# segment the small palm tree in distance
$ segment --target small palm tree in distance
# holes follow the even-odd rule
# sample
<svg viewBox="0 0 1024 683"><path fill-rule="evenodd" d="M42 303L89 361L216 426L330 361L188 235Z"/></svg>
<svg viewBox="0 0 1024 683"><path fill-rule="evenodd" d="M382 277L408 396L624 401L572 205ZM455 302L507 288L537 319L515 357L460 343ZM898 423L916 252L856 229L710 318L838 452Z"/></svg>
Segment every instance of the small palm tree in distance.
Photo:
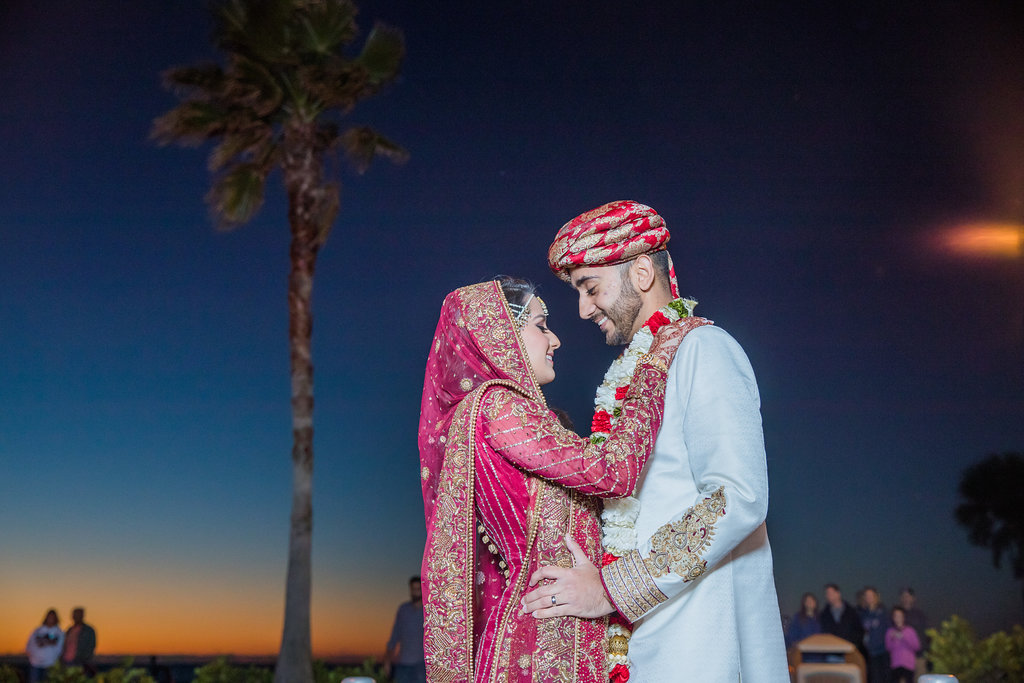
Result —
<svg viewBox="0 0 1024 683"><path fill-rule="evenodd" d="M989 548L992 553L993 564L999 568L1004 558L1008 560L1016 579L1024 581L1024 502L1021 497L1024 490L1024 452L1007 452L1002 454L993 454L965 469L959 484L960 504L956 507L955 516L958 522L967 528L969 541L975 545Z"/></svg>

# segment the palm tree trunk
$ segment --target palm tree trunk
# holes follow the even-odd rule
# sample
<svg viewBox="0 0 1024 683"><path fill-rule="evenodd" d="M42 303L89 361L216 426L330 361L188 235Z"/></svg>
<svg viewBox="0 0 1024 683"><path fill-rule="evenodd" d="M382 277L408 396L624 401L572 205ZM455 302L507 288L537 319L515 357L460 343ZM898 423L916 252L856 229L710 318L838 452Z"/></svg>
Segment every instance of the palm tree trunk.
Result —
<svg viewBox="0 0 1024 683"><path fill-rule="evenodd" d="M284 175L289 202L289 218L292 235L290 251L291 268L288 287L290 362L291 367L293 438L293 491L284 620L281 645L275 673L275 683L313 683L310 629L313 443L313 367L311 359L312 313L312 288L318 244L318 232L314 218L322 170L315 151L313 130L310 125L295 124L286 127Z"/></svg>

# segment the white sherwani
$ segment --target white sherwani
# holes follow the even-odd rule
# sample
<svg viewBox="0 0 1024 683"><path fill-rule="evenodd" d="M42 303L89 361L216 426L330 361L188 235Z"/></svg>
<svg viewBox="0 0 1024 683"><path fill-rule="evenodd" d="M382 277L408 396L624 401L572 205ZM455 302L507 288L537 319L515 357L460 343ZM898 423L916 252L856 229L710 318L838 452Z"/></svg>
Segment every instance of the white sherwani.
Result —
<svg viewBox="0 0 1024 683"><path fill-rule="evenodd" d="M789 676L765 521L768 499L767 471L756 382L747 357L736 341L721 329L707 324L688 333L670 365L664 419L652 456L637 488L640 510L636 525L639 548L601 571L610 597L622 615L635 623L629 646L632 683L668 683L676 681L789 683Z"/></svg>

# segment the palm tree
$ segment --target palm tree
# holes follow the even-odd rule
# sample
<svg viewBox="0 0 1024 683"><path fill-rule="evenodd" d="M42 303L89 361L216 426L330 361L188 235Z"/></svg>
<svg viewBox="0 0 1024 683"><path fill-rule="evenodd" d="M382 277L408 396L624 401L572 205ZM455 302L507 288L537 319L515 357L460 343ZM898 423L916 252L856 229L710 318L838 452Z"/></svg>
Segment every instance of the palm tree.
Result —
<svg viewBox="0 0 1024 683"><path fill-rule="evenodd" d="M206 199L220 229L232 229L249 221L262 205L267 178L273 169L281 169L288 202L288 217L291 233L288 293L293 449L293 489L283 633L275 675L275 683L312 682L310 622L313 434L313 368L311 360L311 295L316 258L338 214L340 185L329 178L329 163L342 151L361 174L378 154L402 163L407 152L365 125L342 128L340 122L359 101L375 94L396 78L405 50L401 31L377 23L357 56L347 57L343 51L356 39L356 8L350 0L213 0L214 43L224 54L224 65L213 63L173 68L162 74L167 87L177 94L181 103L154 121L150 136L162 144L198 145L210 140L217 141L208 160L214 179Z"/></svg>
<svg viewBox="0 0 1024 683"><path fill-rule="evenodd" d="M956 520L967 528L969 541L975 545L989 547L992 551L993 563L998 569L1004 556L1009 560L1016 580L1024 579L1024 506L1021 502L1021 493L1024 489L1024 453L1006 452L1001 455L993 454L964 470L959 485L961 501L955 511Z"/></svg>

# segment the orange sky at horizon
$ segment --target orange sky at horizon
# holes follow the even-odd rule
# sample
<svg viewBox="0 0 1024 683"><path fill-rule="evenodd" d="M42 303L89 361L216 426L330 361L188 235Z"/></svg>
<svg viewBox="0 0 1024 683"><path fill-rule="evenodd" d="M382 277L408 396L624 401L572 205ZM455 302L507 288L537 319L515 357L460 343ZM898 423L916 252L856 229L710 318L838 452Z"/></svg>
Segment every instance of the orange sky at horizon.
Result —
<svg viewBox="0 0 1024 683"><path fill-rule="evenodd" d="M69 627L72 607L82 605L86 611L85 621L97 629L97 655L273 655L278 651L283 615L283 580L275 576L243 575L213 569L198 576L184 576L171 570L138 567L115 576L109 568L85 567L70 587L66 566L32 576L18 577L19 568L0 561L0 591L6 600L0 624L0 655L22 655L30 632L40 624L48 608L57 609L62 629ZM403 586L383 591L365 584L345 591L326 581L319 587L314 579L312 630L314 656L324 658L345 655L379 655L383 653L398 603L408 599Z"/></svg>

